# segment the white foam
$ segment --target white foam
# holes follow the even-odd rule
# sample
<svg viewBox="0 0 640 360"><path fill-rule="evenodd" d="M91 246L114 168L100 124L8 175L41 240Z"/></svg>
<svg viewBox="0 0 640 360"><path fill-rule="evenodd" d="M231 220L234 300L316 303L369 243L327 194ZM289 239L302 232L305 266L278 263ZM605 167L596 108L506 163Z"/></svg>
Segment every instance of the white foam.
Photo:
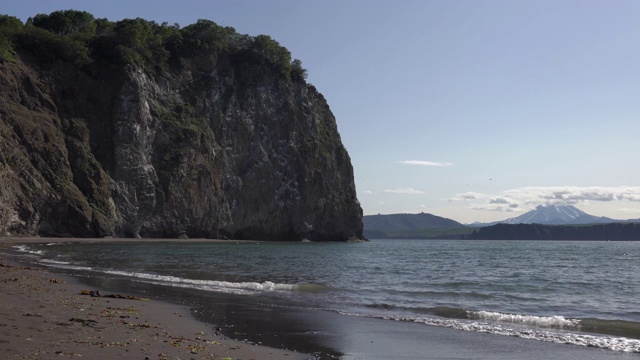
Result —
<svg viewBox="0 0 640 360"><path fill-rule="evenodd" d="M39 261L40 264L51 267L55 268L72 270L87 271L96 271L93 268L84 266L72 265L69 263L67 263L59 261L43 259Z"/></svg>
<svg viewBox="0 0 640 360"><path fill-rule="evenodd" d="M44 252L40 250L34 250L30 249L27 245L15 245L11 247L13 248L17 251L26 253L34 255L42 255Z"/></svg>
<svg viewBox="0 0 640 360"><path fill-rule="evenodd" d="M512 314L508 314L496 312L480 311L469 311L469 317L474 320L482 320L496 322L503 322L541 327L546 327L568 329L573 329L578 328L580 324L580 320L574 319L568 319L562 316L541 316Z"/></svg>
<svg viewBox="0 0 640 360"><path fill-rule="evenodd" d="M143 273L112 270L106 270L105 273L122 276L132 277L158 284L199 289L210 291L240 294L254 294L267 291L288 291L296 289L298 285L288 284L282 284L266 281L261 283L257 282L233 282L210 280L201 280L189 279L172 276Z"/></svg>
<svg viewBox="0 0 640 360"><path fill-rule="evenodd" d="M499 335L513 336L528 339L558 343L592 347L606 349L623 352L640 353L640 340L622 337L608 336L602 336L580 333L570 331L564 332L535 329L520 325L510 327L500 324L476 321L445 319L425 317L416 317L392 315L378 315L349 313L341 312L341 314L355 316L372 317L390 320L420 323L428 325L452 328L465 331L487 333Z"/></svg>
<svg viewBox="0 0 640 360"><path fill-rule="evenodd" d="M65 265L67 265L71 264L70 262L60 261L49 259L42 259L38 262L45 264Z"/></svg>
<svg viewBox="0 0 640 360"><path fill-rule="evenodd" d="M63 269L98 272L120 276L131 277L137 280L159 285L197 289L202 290L216 292L230 293L242 295L253 295L261 292L276 291L289 291L298 289L300 285L292 284L282 284L269 281L261 282L233 282L209 280L201 280L189 279L172 276L145 273L114 270L102 270L89 267L74 265L68 262L46 259L44 259L39 262L46 266Z"/></svg>

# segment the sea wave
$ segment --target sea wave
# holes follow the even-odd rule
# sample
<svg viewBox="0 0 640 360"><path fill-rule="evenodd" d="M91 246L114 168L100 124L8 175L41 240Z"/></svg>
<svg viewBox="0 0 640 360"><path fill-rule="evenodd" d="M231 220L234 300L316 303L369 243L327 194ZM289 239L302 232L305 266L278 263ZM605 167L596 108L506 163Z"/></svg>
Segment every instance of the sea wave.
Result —
<svg viewBox="0 0 640 360"><path fill-rule="evenodd" d="M554 331L532 328L524 325L508 326L503 324L470 320L458 320L427 317L398 315L354 313L338 311L338 313L345 315L356 316L417 323L434 326L452 328L465 331L485 333L518 337L528 339L558 343L606 349L623 352L636 353L640 353L640 340L625 337L613 336L602 336L591 334L581 333L574 331ZM542 319L530 321L527 325L535 325L532 323L547 323L551 320L542 320L543 317L538 317Z"/></svg>
<svg viewBox="0 0 640 360"><path fill-rule="evenodd" d="M367 308L377 309L406 311L419 314L433 315L439 318L445 318L469 320L476 320L489 322L508 323L529 326L546 328L567 329L572 329L576 330L581 329L582 320L578 319L566 318L562 316L541 316L521 314L515 314L485 311L478 311L463 309L465 308L440 306L434 307L403 307L385 303L366 305ZM593 319L589 324L594 324Z"/></svg>
<svg viewBox="0 0 640 360"><path fill-rule="evenodd" d="M29 247L29 246L20 244L22 245L16 245L12 246L12 248L19 252L25 253L33 255L43 255L44 253L44 251L38 250L34 250Z"/></svg>
<svg viewBox="0 0 640 360"><path fill-rule="evenodd" d="M53 260L47 259L38 259L38 263L45 266L50 267L69 270L84 271L98 271L91 267L75 265L67 262Z"/></svg>
<svg viewBox="0 0 640 360"><path fill-rule="evenodd" d="M581 331L606 334L618 336L622 336L636 339L640 339L640 322L621 320L598 319L592 318L585 318L580 320L580 329Z"/></svg>
<svg viewBox="0 0 640 360"><path fill-rule="evenodd" d="M565 329L579 329L581 321L577 319L568 319L562 316L538 316L532 315L512 314L484 311L468 311L469 315L469 319L496 322L519 324L539 327L543 327Z"/></svg>
<svg viewBox="0 0 640 360"><path fill-rule="evenodd" d="M72 264L70 262L54 260L52 259L40 259L39 262L42 263L46 264L63 265L68 265Z"/></svg>
<svg viewBox="0 0 640 360"><path fill-rule="evenodd" d="M113 270L105 270L104 272L108 274L130 277L164 285L168 285L182 287L186 287L210 291L235 293L240 294L253 294L268 291L286 291L296 289L298 285L294 284L282 284L269 281L259 282L234 282L210 280L200 280L184 278L173 276L144 273Z"/></svg>
<svg viewBox="0 0 640 360"><path fill-rule="evenodd" d="M211 280L203 280L183 278L175 276L163 275L139 272L103 269L98 269L89 267L74 265L68 262L46 259L41 259L39 262L43 265L56 268L74 270L96 272L112 275L132 278L136 281L146 282L151 284L195 289L207 291L238 294L239 295L254 295L262 292L277 291L295 291L310 292L319 291L323 285L309 284L283 284L270 281L258 282L235 282Z"/></svg>

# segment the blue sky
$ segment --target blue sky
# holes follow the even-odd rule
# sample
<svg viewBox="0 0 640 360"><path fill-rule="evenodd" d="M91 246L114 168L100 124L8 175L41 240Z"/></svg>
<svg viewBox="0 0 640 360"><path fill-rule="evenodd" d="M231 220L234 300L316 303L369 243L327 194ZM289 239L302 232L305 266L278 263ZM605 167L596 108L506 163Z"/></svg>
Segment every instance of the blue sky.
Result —
<svg viewBox="0 0 640 360"><path fill-rule="evenodd" d="M523 213L540 204L562 202L574 205L590 214L618 218L640 218L640 103L640 2L635 0L597 1L520 0L486 1L369 0L191 1L146 0L126 1L72 1L4 0L0 5L0 12L26 19L36 14L66 9L84 10L113 21L137 17L186 26L203 17L250 35L267 34L277 40L302 62L309 74L308 79L326 98L336 118L344 145L351 156L359 198L365 214L410 212L426 212L464 222L503 220Z"/></svg>

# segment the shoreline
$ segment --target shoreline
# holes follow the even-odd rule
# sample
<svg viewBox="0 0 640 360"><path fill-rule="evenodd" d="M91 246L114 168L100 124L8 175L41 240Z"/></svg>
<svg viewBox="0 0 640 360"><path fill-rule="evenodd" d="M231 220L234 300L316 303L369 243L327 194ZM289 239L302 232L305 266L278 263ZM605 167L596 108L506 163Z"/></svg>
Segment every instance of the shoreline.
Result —
<svg viewBox="0 0 640 360"><path fill-rule="evenodd" d="M266 297L243 297L142 283L90 275L77 277L74 272L63 275L44 267L45 270L16 269L29 275L29 272L49 274L41 278L40 289L31 289L31 295L55 294L59 286L71 286L71 293L64 294L73 301L105 306L101 301L108 300L115 319L113 325L125 340L109 340L84 334L99 326L70 320L76 318L87 320L87 305L76 315L63 315L62 321L45 319L48 323L67 322L73 325L59 325L62 332L73 326L78 331L85 331L71 341L49 340L49 346L65 346L59 354L49 351L46 356L6 357L10 359L35 358L51 358L55 355L75 356L77 342L93 342L83 348L85 357L102 359L119 356L125 359L234 359L339 359L350 360L363 359L380 360L393 358L420 359L466 358L500 360L531 360L545 358L564 360L576 360L633 359L638 354L477 332L469 332L451 328L414 323L356 316L346 316L338 312L300 307L270 306ZM13 323L1 320L8 313L4 310L7 288L3 286L14 278L2 275L0 282L0 357L14 338L3 336L3 331L10 333ZM0 249L22 244L114 242L113 239L90 239L34 238L27 242L22 238L14 238L9 242L0 237ZM146 296L158 300L147 302L120 299L94 298L79 295L81 289L100 290L102 294L122 291L124 295ZM13 321L22 321L23 329L44 316L34 299L29 299L30 310L13 311ZM154 314L142 320L139 304L158 305L161 309L159 317ZM8 258L31 267L35 262L27 256L0 255L0 264ZM174 353L163 353L155 342L152 355L146 355L152 341L160 341ZM195 347L196 354L191 353L189 346L195 346L201 341L214 355L209 355ZM215 349L252 351L245 355L237 353L230 355L214 353ZM116 239L119 244L153 242L148 239ZM18 337L22 348L33 347L33 341ZM164 242L189 243L194 239L164 239ZM43 332L41 326L39 336L51 336L52 329ZM196 242L229 242L229 240L195 240ZM64 280L59 283L51 282L49 276ZM174 321L185 325L181 330L174 326ZM218 326L227 337L215 334ZM229 337L237 339L249 338L252 343L234 340ZM271 346L258 349L253 343ZM128 314L130 305L137 314ZM115 301L128 305L115 306ZM12 296L16 303L21 303L20 299ZM97 321L106 321L97 314ZM0 266L0 274L4 274L4 269ZM295 349L299 352L279 349Z"/></svg>
<svg viewBox="0 0 640 360"><path fill-rule="evenodd" d="M92 292L75 277L52 272L28 262L28 257L17 257L7 254L0 254L0 357L8 359L25 359L81 357L95 359L113 359L119 357L125 359L283 359L311 359L312 355L247 343L231 339L220 334L213 325L197 320L187 307L160 300L138 298L125 294L102 293L100 297L80 294L85 290ZM61 242L77 242L114 241L112 239L0 238L0 248L21 244ZM122 239L121 241L146 241L135 239Z"/></svg>
<svg viewBox="0 0 640 360"><path fill-rule="evenodd" d="M13 245L22 244L36 244L59 243L115 243L138 242L173 242L196 243L250 243L263 242L265 241L253 240L233 240L217 239L195 238L178 239L176 238L107 238L61 238L39 237L0 237L0 244L9 244Z"/></svg>

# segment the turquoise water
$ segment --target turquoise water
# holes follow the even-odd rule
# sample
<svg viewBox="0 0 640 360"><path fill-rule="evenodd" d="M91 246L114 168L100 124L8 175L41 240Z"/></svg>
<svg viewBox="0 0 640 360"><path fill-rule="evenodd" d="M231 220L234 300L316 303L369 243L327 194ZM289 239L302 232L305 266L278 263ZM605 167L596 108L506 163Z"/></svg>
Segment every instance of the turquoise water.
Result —
<svg viewBox="0 0 640 360"><path fill-rule="evenodd" d="M63 270L80 272L103 279L187 290L202 297L224 294L282 309L309 309L327 311L346 317L365 317L451 328L467 331L610 349L622 352L640 352L640 242L580 242L375 240L368 243L179 243L105 243L20 246L17 250L37 257L43 265Z"/></svg>

